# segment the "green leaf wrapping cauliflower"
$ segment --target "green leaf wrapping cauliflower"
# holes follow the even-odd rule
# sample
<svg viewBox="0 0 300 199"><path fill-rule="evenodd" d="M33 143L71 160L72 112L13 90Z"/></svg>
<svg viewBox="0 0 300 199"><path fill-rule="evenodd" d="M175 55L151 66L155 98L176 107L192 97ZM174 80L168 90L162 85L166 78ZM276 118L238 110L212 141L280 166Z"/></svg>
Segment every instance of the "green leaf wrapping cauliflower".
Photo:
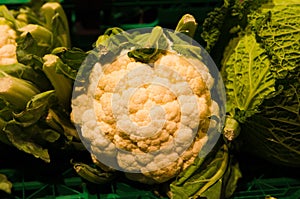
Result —
<svg viewBox="0 0 300 199"><path fill-rule="evenodd" d="M101 162L116 169L124 171L129 179L145 183L162 183L176 176L192 164L209 139L209 132L219 132L219 105L212 99L211 90L215 81L206 65L198 59L191 57L184 56L173 49L175 43L178 48L178 40L171 40L165 35L176 34L155 27L150 35L145 33L141 37L137 34L132 33L128 38L128 47L112 58L105 47L95 50L105 55L95 59L91 74L80 72L80 74L89 76L87 88L75 85L72 104L72 119L78 126L82 140L90 152ZM137 43L147 48L135 48L130 42ZM77 77L77 85L83 82ZM147 41L139 39L148 37ZM115 41L116 37L112 37L111 41ZM86 65L91 60L86 60Z"/></svg>

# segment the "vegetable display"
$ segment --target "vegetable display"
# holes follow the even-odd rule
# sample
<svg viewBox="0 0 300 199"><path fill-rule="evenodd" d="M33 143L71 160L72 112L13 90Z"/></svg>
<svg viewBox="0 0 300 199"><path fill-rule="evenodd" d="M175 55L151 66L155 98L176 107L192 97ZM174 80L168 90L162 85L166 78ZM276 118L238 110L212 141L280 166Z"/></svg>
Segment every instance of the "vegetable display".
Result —
<svg viewBox="0 0 300 199"><path fill-rule="evenodd" d="M117 27L108 28L91 46L91 50L87 51L71 46L70 32L66 14L58 1L33 1L13 11L0 4L0 142L30 155L47 164L67 165L86 182L99 186L112 185L119 180L145 186L162 198L181 199L199 198L216 199L230 198L234 193L242 174L236 154L240 154L246 158L251 154L279 165L300 168L300 13L300 3L296 0L224 0L224 4L210 12L202 25L201 37L205 43L204 49L192 39L197 29L197 19L188 13L180 19L174 31L159 26L125 31ZM0 190L9 194L13 193L13 185L8 177L0 173ZM56 152L68 154L64 160L56 160Z"/></svg>
<svg viewBox="0 0 300 199"><path fill-rule="evenodd" d="M300 129L299 104L299 79L300 47L299 42L300 34L299 27L300 17L299 13L300 7L299 2L273 0L275 1L225 1L223 7L215 10L210 16L216 16L219 21L215 21L216 26L209 26L208 22L213 18L208 18L204 24L206 33L201 34L207 43L207 48L212 52L217 52L219 40L228 41L223 53L215 55L222 73L225 84L227 97L227 110L228 116L224 130L225 136L230 140L236 140L242 151L246 151L278 164L299 167L300 159L299 135ZM209 36L208 32L217 32L213 37ZM229 31L223 32L226 23Z"/></svg>
<svg viewBox="0 0 300 199"><path fill-rule="evenodd" d="M73 141L79 142L78 134L70 119L70 103L73 83L71 78L64 75L62 71L70 69L69 65L64 63L60 58L64 53L63 48L71 48L68 22L62 6L56 2L48 2L41 4L32 4L31 7L25 6L17 10L8 10L6 6L0 5L1 37L0 49L1 53L0 62L0 130L0 140L4 143L14 146L21 150L45 161L50 163L49 149L55 147L69 147ZM85 52L81 51L84 56Z"/></svg>

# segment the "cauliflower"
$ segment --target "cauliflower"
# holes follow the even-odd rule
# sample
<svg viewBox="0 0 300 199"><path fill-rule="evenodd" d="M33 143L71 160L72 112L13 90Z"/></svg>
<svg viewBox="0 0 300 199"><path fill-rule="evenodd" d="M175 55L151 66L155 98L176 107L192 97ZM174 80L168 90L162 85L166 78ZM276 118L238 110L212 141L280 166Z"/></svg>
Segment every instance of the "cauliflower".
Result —
<svg viewBox="0 0 300 199"><path fill-rule="evenodd" d="M16 44L17 46L15 39L16 41L17 36L15 31L3 17L0 17L0 36L1 34L0 41L0 65L8 65L12 64L17 63L16 50Z"/></svg>
<svg viewBox="0 0 300 199"><path fill-rule="evenodd" d="M170 48L150 64L138 61L128 56L129 50L122 51L112 62L104 64L96 63L93 68L90 77L88 90L85 94L73 95L72 106L72 119L78 127L82 140L93 156L106 165L125 172L128 178L137 181L148 184L165 182L174 177L191 165L203 147L207 143L208 137L207 133L209 129L217 128L215 122L211 122L211 115L219 116L219 106L211 97L211 90L214 84L214 79L206 65L202 61L185 57Z"/></svg>

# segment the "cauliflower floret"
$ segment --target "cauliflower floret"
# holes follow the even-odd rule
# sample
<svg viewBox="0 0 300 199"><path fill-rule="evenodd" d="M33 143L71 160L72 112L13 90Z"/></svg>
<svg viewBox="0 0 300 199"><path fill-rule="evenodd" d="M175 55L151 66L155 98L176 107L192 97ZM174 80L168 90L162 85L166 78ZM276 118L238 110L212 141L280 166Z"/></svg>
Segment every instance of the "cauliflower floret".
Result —
<svg viewBox="0 0 300 199"><path fill-rule="evenodd" d="M5 25L0 25L0 36L1 34L0 41L0 65L8 65L12 64L17 63L16 50L16 33L9 25L3 24Z"/></svg>
<svg viewBox="0 0 300 199"><path fill-rule="evenodd" d="M163 86L157 85L149 85L147 89L148 91L150 100L154 101L157 104L166 104L166 103L174 101L176 97L171 91L167 88Z"/></svg>
<svg viewBox="0 0 300 199"><path fill-rule="evenodd" d="M8 44L11 44L16 45L16 41L15 41L17 37L16 34L16 33L9 25L3 24L4 25L0 25L0 36L1 34L0 43L0 47L4 46Z"/></svg>
<svg viewBox="0 0 300 199"><path fill-rule="evenodd" d="M180 111L180 106L177 100L175 101L169 102L165 104L162 106L165 110L166 114L166 118L168 121L172 121L177 123L180 119L181 114Z"/></svg>
<svg viewBox="0 0 300 199"><path fill-rule="evenodd" d="M129 106L129 113L132 114L136 113L139 110L143 109L145 103L147 102L148 98L148 90L146 88L142 87L140 88L138 88L133 94L130 99Z"/></svg>

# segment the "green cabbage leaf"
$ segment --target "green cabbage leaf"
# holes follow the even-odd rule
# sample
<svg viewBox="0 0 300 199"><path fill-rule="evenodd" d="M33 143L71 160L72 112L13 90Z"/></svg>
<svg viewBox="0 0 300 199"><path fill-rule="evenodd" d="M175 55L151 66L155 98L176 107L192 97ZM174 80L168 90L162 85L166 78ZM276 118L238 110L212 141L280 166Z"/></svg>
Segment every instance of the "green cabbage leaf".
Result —
<svg viewBox="0 0 300 199"><path fill-rule="evenodd" d="M250 145L246 144L244 149L252 153L257 154L261 157L265 158L275 163L279 163L288 166L300 167L300 92L300 81L299 77L300 71L299 69L298 76L283 88L282 84L277 96L271 99L265 100L261 107L262 107L261 113L252 117L245 123L243 128L244 132L242 135L243 139L247 141ZM255 147L252 146L255 142Z"/></svg>
<svg viewBox="0 0 300 199"><path fill-rule="evenodd" d="M226 111L239 122L243 123L246 119L259 111L258 108L265 98L271 95L275 90L275 79L271 72L271 64L265 51L256 41L254 34L244 34L240 39L232 53L227 59L223 66L225 75L224 75L226 83L227 103Z"/></svg>
<svg viewBox="0 0 300 199"><path fill-rule="evenodd" d="M299 81L300 71L300 4L292 0L283 2L275 0L262 5L259 9L247 15L248 25L243 29L239 30L237 36L229 42L223 54L223 58L221 63L222 69L222 74L225 84L227 99L226 109L228 116L224 130L224 135L228 140L232 140L240 134L240 138L241 150L254 154L275 163L290 166L300 167L300 118L299 113L300 105L299 101L300 85Z"/></svg>

